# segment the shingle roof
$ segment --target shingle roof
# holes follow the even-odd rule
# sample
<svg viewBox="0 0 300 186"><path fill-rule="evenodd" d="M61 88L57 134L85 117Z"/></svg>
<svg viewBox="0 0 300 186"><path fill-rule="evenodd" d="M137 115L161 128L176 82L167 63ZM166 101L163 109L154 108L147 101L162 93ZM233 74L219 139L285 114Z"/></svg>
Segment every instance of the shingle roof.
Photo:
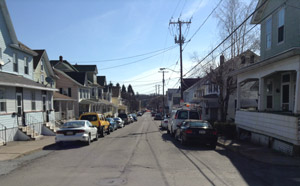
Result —
<svg viewBox="0 0 300 186"><path fill-rule="evenodd" d="M183 81L183 88L182 86L183 91L184 91L193 85L200 80L202 79L200 78L184 78Z"/></svg>
<svg viewBox="0 0 300 186"><path fill-rule="evenodd" d="M84 85L86 78L86 72L65 72L65 74L66 74L76 81L82 85Z"/></svg>
<svg viewBox="0 0 300 186"><path fill-rule="evenodd" d="M97 71L97 66L95 65L73 65L75 69L76 68L79 72L92 72Z"/></svg>
<svg viewBox="0 0 300 186"><path fill-rule="evenodd" d="M2 72L0 72L0 85L13 86L18 86L26 88L31 88L45 90L57 90L53 88L45 87L46 86L29 79L25 78L25 77L13 74Z"/></svg>
<svg viewBox="0 0 300 186"><path fill-rule="evenodd" d="M106 76L97 76L97 83L102 86L105 86L106 78Z"/></svg>
<svg viewBox="0 0 300 186"><path fill-rule="evenodd" d="M120 87L118 87L114 86L116 87L112 87L112 97L119 97L120 91Z"/></svg>
<svg viewBox="0 0 300 186"><path fill-rule="evenodd" d="M75 100L65 95L61 94L57 92L54 92L53 97L54 100L60 100L71 101L75 101Z"/></svg>
<svg viewBox="0 0 300 186"><path fill-rule="evenodd" d="M35 70L38 64L41 59L42 56L45 51L46 50L34 50L38 55L33 57L33 62L34 68Z"/></svg>

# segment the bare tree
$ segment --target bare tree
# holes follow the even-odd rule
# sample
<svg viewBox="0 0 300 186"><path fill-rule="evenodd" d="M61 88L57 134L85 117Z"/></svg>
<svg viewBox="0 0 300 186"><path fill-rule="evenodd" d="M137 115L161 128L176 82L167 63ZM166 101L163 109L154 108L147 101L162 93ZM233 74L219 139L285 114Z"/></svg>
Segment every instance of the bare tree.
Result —
<svg viewBox="0 0 300 186"><path fill-rule="evenodd" d="M238 0L226 0L223 4L218 10L215 15L218 20L219 31L221 39L225 39L229 35L251 14L255 7L254 6L257 0L253 0L247 5L244 1ZM241 27L234 32L229 39L225 42L227 46L231 46L229 51L224 53L227 58L233 58L238 55L244 52L245 50L250 49L254 51L259 51L259 44L260 38L259 29L257 28L248 33L247 33L251 26L250 23L250 19L241 26Z"/></svg>

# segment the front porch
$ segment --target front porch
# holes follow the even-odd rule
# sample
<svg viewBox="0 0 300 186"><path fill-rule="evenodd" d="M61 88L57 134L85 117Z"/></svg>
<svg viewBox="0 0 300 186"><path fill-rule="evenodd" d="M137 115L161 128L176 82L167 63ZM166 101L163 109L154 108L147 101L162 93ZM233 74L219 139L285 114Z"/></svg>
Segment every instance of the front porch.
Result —
<svg viewBox="0 0 300 186"><path fill-rule="evenodd" d="M295 154L295 149L299 150L300 144L300 123L299 119L300 113L300 81L300 59L298 55L285 58L276 57L263 61L241 70L242 71L236 73L237 77L237 109L235 117L235 122L238 129L249 131L251 134L251 140L281 151L291 154ZM241 104L243 97L243 93L242 86L253 81L257 82L258 91L257 110L244 109Z"/></svg>

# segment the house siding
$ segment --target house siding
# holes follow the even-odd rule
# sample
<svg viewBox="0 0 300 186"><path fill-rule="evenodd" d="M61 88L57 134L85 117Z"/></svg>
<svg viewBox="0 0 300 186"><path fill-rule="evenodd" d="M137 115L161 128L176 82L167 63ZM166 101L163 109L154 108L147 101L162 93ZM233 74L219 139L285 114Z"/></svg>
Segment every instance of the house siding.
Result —
<svg viewBox="0 0 300 186"><path fill-rule="evenodd" d="M278 14L279 8L273 15L269 16L272 17L272 31L271 35L272 39L271 48L266 50L266 19L262 22L261 27L261 59L263 60L294 47L300 47L300 24L299 26L300 18L300 13L299 9L293 7L300 7L300 0L289 0L287 5L282 7L286 8L285 9L284 40L282 43L278 43L277 39L278 35ZM267 17L271 12L283 3L282 1L271 1L268 5L262 17L263 18Z"/></svg>

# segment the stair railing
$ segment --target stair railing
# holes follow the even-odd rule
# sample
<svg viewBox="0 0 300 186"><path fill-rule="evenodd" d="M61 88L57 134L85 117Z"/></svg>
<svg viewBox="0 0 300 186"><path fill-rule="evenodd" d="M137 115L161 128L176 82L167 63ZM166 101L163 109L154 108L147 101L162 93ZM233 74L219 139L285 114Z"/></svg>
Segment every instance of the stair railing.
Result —
<svg viewBox="0 0 300 186"><path fill-rule="evenodd" d="M1 137L4 141L4 144L2 145L6 145L7 143L7 127L4 125L0 123L0 131Z"/></svg>

